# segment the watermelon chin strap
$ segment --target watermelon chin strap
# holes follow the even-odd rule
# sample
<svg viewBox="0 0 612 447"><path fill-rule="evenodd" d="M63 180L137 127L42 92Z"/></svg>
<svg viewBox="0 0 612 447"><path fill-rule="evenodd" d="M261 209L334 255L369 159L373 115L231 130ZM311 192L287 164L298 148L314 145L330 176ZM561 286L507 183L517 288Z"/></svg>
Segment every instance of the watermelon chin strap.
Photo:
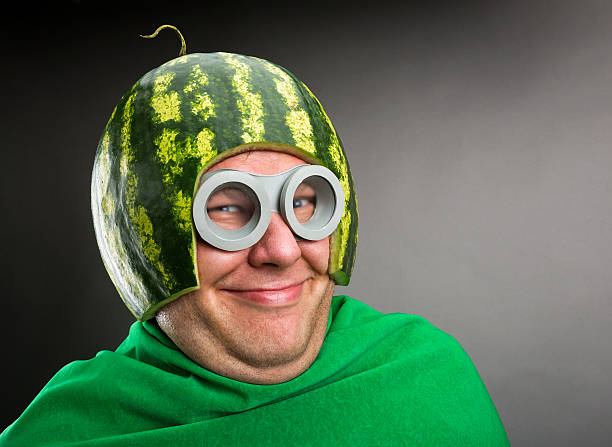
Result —
<svg viewBox="0 0 612 447"><path fill-rule="evenodd" d="M209 172L203 176L194 198L192 212L196 229L201 238L214 247L228 251L238 251L252 246L263 236L269 225L272 211L281 214L283 218L298 240L320 240L330 235L336 228L344 212L344 193L339 180L327 167L316 165L301 165L281 173L273 175L262 175L228 169L222 169Z"/></svg>

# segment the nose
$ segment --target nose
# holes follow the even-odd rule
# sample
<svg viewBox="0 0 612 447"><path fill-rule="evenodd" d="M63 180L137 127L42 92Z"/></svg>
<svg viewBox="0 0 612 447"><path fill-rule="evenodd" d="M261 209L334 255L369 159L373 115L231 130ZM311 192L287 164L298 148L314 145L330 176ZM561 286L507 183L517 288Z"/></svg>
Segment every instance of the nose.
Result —
<svg viewBox="0 0 612 447"><path fill-rule="evenodd" d="M260 240L250 248L249 257L249 263L256 268L265 265L271 265L284 268L293 265L301 256L301 250L292 231L278 213L272 212L270 223L266 231Z"/></svg>

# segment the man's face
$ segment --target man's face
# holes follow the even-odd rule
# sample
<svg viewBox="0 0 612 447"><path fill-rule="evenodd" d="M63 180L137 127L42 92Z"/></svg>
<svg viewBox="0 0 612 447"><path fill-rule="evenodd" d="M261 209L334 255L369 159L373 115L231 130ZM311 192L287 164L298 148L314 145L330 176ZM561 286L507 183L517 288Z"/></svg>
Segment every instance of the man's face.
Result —
<svg viewBox="0 0 612 447"><path fill-rule="evenodd" d="M263 237L254 245L243 250L231 252L218 249L197 238L197 259L200 289L190 293L161 309L157 318L160 326L187 355L209 369L224 375L255 383L275 383L274 377L282 377L281 371L288 367L299 371L296 375L308 368L318 353L326 330L333 285L328 275L329 237L319 241L296 241L293 233L278 213L272 213L270 224ZM252 151L229 158L213 166L210 170L232 169L267 175L280 173L306 162L289 154L267 151ZM250 377L249 372L265 371L262 377ZM231 368L236 368L240 371L237 375ZM289 380L291 374L280 381Z"/></svg>

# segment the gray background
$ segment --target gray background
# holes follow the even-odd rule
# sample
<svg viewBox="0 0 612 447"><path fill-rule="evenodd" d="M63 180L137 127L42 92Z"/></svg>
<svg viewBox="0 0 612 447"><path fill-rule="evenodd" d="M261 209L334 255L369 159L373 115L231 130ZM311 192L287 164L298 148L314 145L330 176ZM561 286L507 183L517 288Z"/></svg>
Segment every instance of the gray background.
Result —
<svg viewBox="0 0 612 447"><path fill-rule="evenodd" d="M3 91L0 193L2 214L0 270L2 285L2 428L14 420L58 369L69 361L92 357L99 349L114 349L125 336L132 321L107 276L96 248L89 208L89 180L97 140L118 99L144 73L177 55L177 38L168 30L152 41L137 38L165 22L177 25L186 37L189 52L228 51L262 57L286 67L307 83L323 103L343 140L357 184L360 212L360 232L357 262L350 287L336 289L383 311L420 314L458 339L474 361L496 405L513 445L608 446L612 437L612 347L612 177L612 6L609 2L523 1L519 2L461 2L348 5L312 2L298 7L279 4L226 4L197 8L186 2L138 2L79 2L22 6L2 33L5 47L0 87Z"/></svg>

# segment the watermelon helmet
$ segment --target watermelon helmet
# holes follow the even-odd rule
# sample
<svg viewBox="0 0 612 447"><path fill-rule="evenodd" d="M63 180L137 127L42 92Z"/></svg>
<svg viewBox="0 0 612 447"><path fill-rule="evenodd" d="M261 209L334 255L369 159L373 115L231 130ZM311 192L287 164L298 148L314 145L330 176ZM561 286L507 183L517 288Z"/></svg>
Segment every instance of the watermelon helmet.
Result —
<svg viewBox="0 0 612 447"><path fill-rule="evenodd" d="M200 177L210 166L238 153L255 150L273 150L292 154L309 163L327 167L338 178L344 192L345 206L340 222L330 237L329 275L339 285L348 285L355 258L358 222L357 204L352 176L341 142L322 106L309 89L290 72L263 59L228 53L197 53L178 57L145 74L122 98L114 110L99 141L94 163L91 192L94 227L103 262L122 299L137 319L143 321L153 317L160 307L199 286L196 258L196 237L192 217L192 202Z"/></svg>

